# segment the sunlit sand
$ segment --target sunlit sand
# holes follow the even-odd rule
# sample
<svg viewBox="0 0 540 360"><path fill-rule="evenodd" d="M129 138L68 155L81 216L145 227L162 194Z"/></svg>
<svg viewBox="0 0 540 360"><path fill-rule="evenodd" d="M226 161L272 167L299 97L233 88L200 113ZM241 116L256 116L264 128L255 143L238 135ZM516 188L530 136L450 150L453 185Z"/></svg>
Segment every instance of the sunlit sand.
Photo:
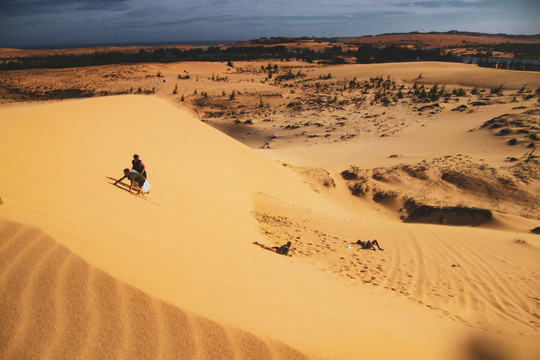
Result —
<svg viewBox="0 0 540 360"><path fill-rule="evenodd" d="M259 92L279 92L278 96L263 98L263 102L291 102L303 95L259 81L263 75L239 73L236 68L259 69L261 62L234 65L195 63L144 66L149 75L161 71L163 78L142 80L157 88L154 95L133 94L34 104L8 104L0 109L1 148L0 204L0 359L26 358L309 359L403 358L408 359L475 359L477 355L530 360L540 356L539 237L529 231L538 226L538 176L506 183L510 156L521 160L530 150L520 136L518 146L508 146L509 137L494 136L494 131L482 126L486 121L506 113L515 116L536 108L536 98L513 103L510 95L488 106L473 106L467 97L441 105L442 110L421 114L408 103L360 108L358 114L379 115L380 123L367 117L336 126L324 136L330 116L320 116L321 127L305 126L311 138L286 128L296 117L282 111L272 115L272 122L262 122L267 115L252 113L256 127L204 116L205 103L196 108L178 100L206 90L214 97L240 90L239 102L252 109ZM488 88L504 83L507 91L540 87L540 73L487 70L464 64L416 63L304 68L304 72L315 78L331 72L333 81L387 75L401 84L419 83ZM451 216L426 223L405 222L405 197L430 205L489 209L494 216L487 222L450 224ZM146 164L152 188L145 200L113 185L136 152ZM273 247L292 241L291 256L282 256L252 244L256 241ZM358 240L378 240L384 251L364 250L352 244ZM116 68L103 66L94 86L107 88L105 74ZM330 115L351 119L355 112L345 107ZM110 84L126 88L139 86L136 78ZM210 75L228 76L228 82L211 81ZM357 178L343 177L345 170L355 171ZM460 105L467 105L467 112L450 111ZM176 80L185 71L191 75L190 80ZM174 84L179 83L180 93L172 95ZM538 115L527 115L536 126ZM263 147L270 134L276 138ZM59 72L73 77L71 69ZM346 139L354 128L358 135Z"/></svg>

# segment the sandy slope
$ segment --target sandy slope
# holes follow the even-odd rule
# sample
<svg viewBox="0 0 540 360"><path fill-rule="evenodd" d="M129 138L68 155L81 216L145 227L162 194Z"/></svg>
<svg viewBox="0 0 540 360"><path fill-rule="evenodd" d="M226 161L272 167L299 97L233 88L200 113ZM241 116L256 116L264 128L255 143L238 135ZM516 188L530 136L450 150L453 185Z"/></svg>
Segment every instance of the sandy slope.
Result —
<svg viewBox="0 0 540 360"><path fill-rule="evenodd" d="M304 355L285 345L256 337L248 333L232 328L226 328L212 321L183 311L156 298L150 297L138 289L115 280L108 274L94 267L56 242L37 228L0 220L0 305L2 315L0 321L0 359L22 358L57 359L61 358L116 359L154 358L175 359L214 358L269 359L308 359Z"/></svg>
<svg viewBox="0 0 540 360"><path fill-rule="evenodd" d="M164 354L177 344L167 342L171 334L141 309L149 306L164 319L155 308L166 302L176 314L196 317L202 329L194 334L195 342L202 343L210 333L223 348L222 358L261 358L240 353L246 345L226 346L220 326L238 329L250 339L259 339L274 350L272 338L311 356L339 359L370 358L466 358L480 349L518 358L533 358L538 355L539 301L537 294L540 269L537 264L540 242L532 235L494 230L399 224L352 198L341 204L337 202L345 194L324 188L216 131L160 99L140 96L119 96L0 110L2 172L0 218L36 225L61 245L54 247L52 240L37 241L33 251L49 254L36 261L25 251L1 269L2 286L11 286L2 309L10 309L9 325L18 329L2 333L9 349L18 349L23 343L38 354L67 354L75 348L87 348L85 336L75 336L73 346L64 346L61 334L66 325L56 318L68 317L73 308L55 307L53 320L43 304L30 314L16 303L40 303L41 297L54 306L56 295L72 281L64 264L66 257L77 263L75 272L95 272L143 304L119 311L128 322L141 318L144 333L160 333L139 354L159 348ZM137 198L109 184L106 176L119 176L135 151L146 162L152 189L150 198L161 206ZM254 246L250 242L280 243L288 239L295 240L295 257L282 257ZM386 252L347 251L347 244L359 238L378 238ZM30 324L52 326L54 330L34 344L27 344ZM13 283L12 271L29 269L33 266L51 268L52 278L39 269L26 281ZM18 238L17 228L1 238L2 251L11 251ZM287 217L275 230L264 227L268 218ZM74 306L86 307L89 317L99 317L99 310L73 300ZM33 286L39 277L54 284L42 290ZM121 337L124 345L141 335L127 331ZM45 238L36 229L20 239ZM93 339L106 335L108 331L92 328ZM193 358L214 358L218 355L197 352ZM99 297L99 288L88 288L90 298ZM9 252L3 252L3 261L10 259ZM121 352L117 357L130 358L129 354ZM517 235L526 243L514 242Z"/></svg>
<svg viewBox="0 0 540 360"><path fill-rule="evenodd" d="M408 82L418 81L420 83L430 84L437 83L442 84L489 88L504 84L506 89L518 89L524 85L534 89L540 86L540 75L536 72L529 72L483 68L472 65L460 63L432 62L415 62L413 63L393 63L358 65L346 65L338 67L328 67L326 72L330 71L333 78L337 78L346 77L350 79L356 76L360 79L375 76L381 76L385 77L389 75L392 78ZM421 75L420 79L417 78Z"/></svg>

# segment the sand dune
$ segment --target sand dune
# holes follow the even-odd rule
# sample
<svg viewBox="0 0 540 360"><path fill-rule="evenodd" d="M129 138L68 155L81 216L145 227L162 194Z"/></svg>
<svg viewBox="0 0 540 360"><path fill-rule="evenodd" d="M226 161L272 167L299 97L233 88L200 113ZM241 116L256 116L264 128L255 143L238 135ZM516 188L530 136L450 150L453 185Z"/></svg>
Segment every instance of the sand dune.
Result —
<svg viewBox="0 0 540 360"><path fill-rule="evenodd" d="M0 285L2 290L2 342L6 357L73 357L150 358L158 354L174 359L184 354L188 358L304 358L358 359L362 358L455 359L473 358L480 352L510 358L534 358L538 355L539 301L537 296L539 239L500 222L499 229L460 228L401 223L376 207L347 193L344 180L324 171L299 171L280 164L226 136L156 97L120 96L0 109L0 127L4 136L0 148L3 175L0 179L2 228ZM161 205L156 206L109 184L108 176L119 177L136 151L146 163L152 188L149 198ZM294 240L294 257L284 257L252 245L253 240L273 245ZM358 239L378 238L385 252L348 249L348 244ZM337 186L323 185L328 176ZM10 221L39 226L40 230Z"/></svg>
<svg viewBox="0 0 540 360"><path fill-rule="evenodd" d="M76 359L234 359L309 359L305 355L285 345L257 337L243 331L221 325L207 319L188 313L158 299L154 298L135 288L120 282L89 264L37 228L6 221L0 221L0 234L0 358L5 359Z"/></svg>
<svg viewBox="0 0 540 360"><path fill-rule="evenodd" d="M506 89L518 89L525 85L535 89L540 85L540 78L537 72L528 72L482 68L473 65L458 63L432 62L416 62L414 63L394 63L359 65L346 65L335 68L327 68L326 72L331 71L332 77L338 79L344 77L351 79L356 76L361 79L376 76L387 76L407 82L412 83L416 81L420 83L431 84L435 83L462 86L490 88L504 84ZM323 69L320 73L325 73Z"/></svg>

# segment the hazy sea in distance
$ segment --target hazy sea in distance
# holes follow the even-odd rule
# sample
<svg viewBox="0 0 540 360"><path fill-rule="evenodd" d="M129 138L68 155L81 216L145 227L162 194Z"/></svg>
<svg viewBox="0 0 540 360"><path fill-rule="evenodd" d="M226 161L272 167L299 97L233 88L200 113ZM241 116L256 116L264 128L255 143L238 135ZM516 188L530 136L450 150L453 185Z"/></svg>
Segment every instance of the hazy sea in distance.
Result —
<svg viewBox="0 0 540 360"><path fill-rule="evenodd" d="M181 40L175 41L133 42L96 43L81 43L71 44L67 43L63 44L50 44L42 45L44 44L28 45L0 45L0 47L13 48L25 50L73 49L80 48L109 47L147 46L152 47L180 45L203 46L212 46L222 44L229 44L245 40L247 39L235 39L233 40L200 40L196 41L188 40L183 41Z"/></svg>

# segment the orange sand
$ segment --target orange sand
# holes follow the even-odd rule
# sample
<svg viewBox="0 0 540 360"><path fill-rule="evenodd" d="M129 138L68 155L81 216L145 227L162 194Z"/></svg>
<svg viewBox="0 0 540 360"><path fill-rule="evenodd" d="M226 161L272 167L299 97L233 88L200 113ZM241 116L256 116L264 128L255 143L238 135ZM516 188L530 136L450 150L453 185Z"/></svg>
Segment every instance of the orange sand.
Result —
<svg viewBox="0 0 540 360"><path fill-rule="evenodd" d="M0 179L0 305L0 358L171 358L292 359L305 358L356 359L368 358L447 359L475 358L473 354L497 354L503 358L532 359L540 356L538 315L540 306L538 294L540 239L524 231L538 225L532 220L498 214L492 226L479 228L405 224L345 192L344 181L335 174L362 157L355 145L345 145L345 156L337 159L337 145L312 147L308 155L293 147L269 151L272 157L302 166L301 162L329 169L337 187L328 188L267 156L268 151L250 149L157 97L129 95L4 108L0 112L2 175ZM447 152L461 147L474 155L484 142L489 150L500 151L486 134L473 134L457 145L450 130L457 120L447 119L423 130L414 128L391 140L372 141L373 154L362 165L373 166L377 159L388 158L392 143L402 141L413 158L432 157L438 134L446 135ZM147 166L152 189L148 198L160 205L139 199L110 184L106 176L119 177L134 153L139 153ZM268 243L289 238L306 246L298 246L291 257L280 256L250 244L254 241ZM347 245L357 239L378 239L385 252L347 249ZM478 115L472 128L484 119Z"/></svg>

